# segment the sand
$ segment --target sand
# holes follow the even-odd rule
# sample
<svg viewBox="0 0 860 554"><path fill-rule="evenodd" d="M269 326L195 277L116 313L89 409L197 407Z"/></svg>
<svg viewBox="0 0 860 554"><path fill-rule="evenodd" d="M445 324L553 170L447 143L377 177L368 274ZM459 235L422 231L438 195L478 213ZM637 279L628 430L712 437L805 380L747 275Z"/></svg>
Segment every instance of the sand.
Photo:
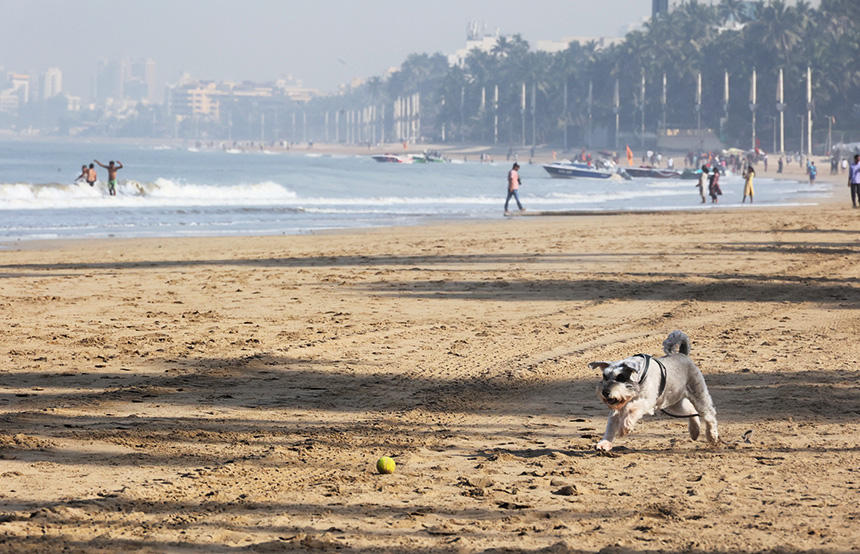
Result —
<svg viewBox="0 0 860 554"><path fill-rule="evenodd" d="M282 237L31 242L0 250L0 304L2 311L0 419L0 551L263 551L318 550L407 552L504 550L523 551L850 551L860 545L858 447L860 436L860 294L860 213L840 197L838 204L784 209L723 209L700 213L532 218ZM651 415L607 457L593 451L609 411L596 397L597 374L586 363L644 352L656 354L672 329L686 330L717 407L723 444L716 449L688 438L685 421ZM394 475L377 475L374 463L385 454L398 463Z"/></svg>

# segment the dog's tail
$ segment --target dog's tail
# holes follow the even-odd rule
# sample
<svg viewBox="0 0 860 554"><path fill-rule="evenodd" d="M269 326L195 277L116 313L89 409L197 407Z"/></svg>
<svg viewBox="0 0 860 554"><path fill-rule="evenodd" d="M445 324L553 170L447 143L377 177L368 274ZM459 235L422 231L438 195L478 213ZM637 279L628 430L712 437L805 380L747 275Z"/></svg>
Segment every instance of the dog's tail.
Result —
<svg viewBox="0 0 860 554"><path fill-rule="evenodd" d="M670 333L663 343L663 349L666 354L679 353L686 355L689 355L690 349L690 342L688 336L683 332L679 330L675 330Z"/></svg>

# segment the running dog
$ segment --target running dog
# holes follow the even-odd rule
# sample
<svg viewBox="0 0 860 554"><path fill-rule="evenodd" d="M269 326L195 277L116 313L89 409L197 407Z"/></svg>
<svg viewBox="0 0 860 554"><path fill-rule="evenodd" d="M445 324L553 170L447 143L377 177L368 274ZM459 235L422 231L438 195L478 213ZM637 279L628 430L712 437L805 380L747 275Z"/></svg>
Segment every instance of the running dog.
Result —
<svg viewBox="0 0 860 554"><path fill-rule="evenodd" d="M705 429L705 437L712 446L719 441L715 408L701 372L688 356L690 349L690 341L686 334L676 330L669 334L663 344L665 356L656 359L643 353L617 361L597 361L589 363L589 368L602 370L602 381L597 393L611 410L604 436L596 445L596 449L607 452L611 450L616 437L631 433L636 423L646 414L654 414L655 410L661 410L668 415L689 418L689 432L692 439L697 441L703 420Z"/></svg>

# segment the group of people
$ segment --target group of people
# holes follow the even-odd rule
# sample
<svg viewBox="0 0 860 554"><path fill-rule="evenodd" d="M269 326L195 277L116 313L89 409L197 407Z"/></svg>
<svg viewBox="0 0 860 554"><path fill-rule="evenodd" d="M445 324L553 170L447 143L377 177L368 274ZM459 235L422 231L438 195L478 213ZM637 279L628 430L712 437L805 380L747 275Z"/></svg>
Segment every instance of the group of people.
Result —
<svg viewBox="0 0 860 554"><path fill-rule="evenodd" d="M722 191L719 184L720 171L719 167L714 167L712 173L709 169L707 165L703 165L696 186L700 195L701 203L706 203L706 195L705 191L707 190L712 203L718 203L718 197L722 195Z"/></svg>
<svg viewBox="0 0 860 554"><path fill-rule="evenodd" d="M108 191L111 196L116 196L116 188L118 183L117 178L117 172L125 166L120 162L111 160L107 166L96 160L88 165L84 164L81 168L81 174L74 180L77 181L85 180L90 186L94 186L98 179L97 172L94 163L108 170Z"/></svg>
<svg viewBox="0 0 860 554"><path fill-rule="evenodd" d="M706 199L709 195L712 203L718 203L718 199L722 192L719 182L721 172L719 166L715 165L712 172L708 165L702 165L700 174L696 186L700 195L701 203L706 203ZM507 176L508 187L504 210L505 215L510 215L509 206L510 200L514 198L520 211L525 211L519 198L518 191L521 181L519 174L520 165L515 162ZM854 163L849 166L848 180L853 208L860 208L860 153L854 156ZM752 204L754 196L754 188L753 183L755 175L755 170L752 163L747 163L743 170L744 186L742 203L746 202L747 196ZM810 183L814 183L817 171L813 161L807 168L810 179ZM725 166L722 173L726 172Z"/></svg>
<svg viewBox="0 0 860 554"><path fill-rule="evenodd" d="M720 171L719 167L714 167L711 173L707 165L703 165L696 186L698 189L702 203L706 203L706 187L712 203L718 203L718 198L723 194L719 184ZM754 188L753 183L755 175L755 170L752 163L749 163L744 166L743 172L744 184L742 203L746 203L747 196L752 204L753 203L754 193ZM727 172L724 168L723 173Z"/></svg>
<svg viewBox="0 0 860 554"><path fill-rule="evenodd" d="M841 168L842 173L848 170L849 164L847 158L842 158L837 155L835 155L830 158L830 174L835 175L839 173Z"/></svg>

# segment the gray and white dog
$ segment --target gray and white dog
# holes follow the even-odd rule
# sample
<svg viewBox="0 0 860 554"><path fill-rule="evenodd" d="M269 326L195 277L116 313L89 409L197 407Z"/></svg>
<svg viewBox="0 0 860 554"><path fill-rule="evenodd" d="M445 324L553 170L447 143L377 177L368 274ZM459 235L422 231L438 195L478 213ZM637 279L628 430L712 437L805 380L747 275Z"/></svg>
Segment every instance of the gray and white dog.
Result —
<svg viewBox="0 0 860 554"><path fill-rule="evenodd" d="M655 410L662 410L668 415L689 418L689 432L693 440L698 439L703 419L705 427L705 436L712 445L718 442L716 411L701 372L688 356L690 349L690 341L686 334L678 330L671 332L663 344L665 356L658 358L640 354L617 361L597 361L589 363L589 368L601 370L603 375L598 391L599 396L612 409L603 438L596 445L597 450L610 451L614 440L631 432L638 421L646 414L654 414Z"/></svg>

